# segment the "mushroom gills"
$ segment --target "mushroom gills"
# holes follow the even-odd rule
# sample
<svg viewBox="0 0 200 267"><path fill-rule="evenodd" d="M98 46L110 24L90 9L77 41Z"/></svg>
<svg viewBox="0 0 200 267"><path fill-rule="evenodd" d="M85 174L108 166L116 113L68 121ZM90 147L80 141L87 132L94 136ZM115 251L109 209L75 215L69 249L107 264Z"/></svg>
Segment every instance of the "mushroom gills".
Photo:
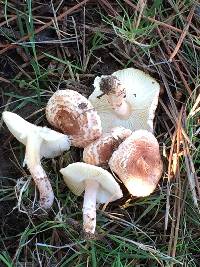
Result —
<svg viewBox="0 0 200 267"><path fill-rule="evenodd" d="M104 133L109 132L112 127L122 126L129 129L133 131L140 129L144 129L153 132L153 121L155 112L158 102L160 87L156 80L147 74L140 70L132 68L115 71L112 75L108 76L103 75L103 76L95 78L94 83L95 90L93 92L89 97L89 99L94 107L95 107L101 119L102 127ZM112 93L102 92L101 83L102 80L108 77L116 78L118 82L125 91L121 90L121 94L115 95L115 98L113 98L114 91L115 93L119 93L119 87L116 82L111 85L117 88L116 90L107 90ZM118 95L121 101L117 102L115 99ZM112 101L113 100L114 104L117 103L117 105L113 105Z"/></svg>
<svg viewBox="0 0 200 267"><path fill-rule="evenodd" d="M85 191L84 195L83 210L83 229L85 233L90 234L94 234L96 226L96 203L107 203L113 201L122 197L123 195L121 190L118 184L110 173L100 167L81 162L77 162L68 165L67 167L61 169L60 171L63 176L65 182L72 192L77 195L81 195Z"/></svg>

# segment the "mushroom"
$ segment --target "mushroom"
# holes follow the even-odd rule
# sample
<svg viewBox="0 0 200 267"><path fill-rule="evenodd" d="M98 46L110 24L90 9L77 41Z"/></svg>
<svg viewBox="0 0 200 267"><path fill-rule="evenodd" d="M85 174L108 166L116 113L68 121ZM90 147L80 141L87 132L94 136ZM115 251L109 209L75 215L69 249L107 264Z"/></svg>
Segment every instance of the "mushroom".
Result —
<svg viewBox="0 0 200 267"><path fill-rule="evenodd" d="M89 100L97 111L101 119L103 132L109 132L112 127L121 126L132 130L145 129L153 132L153 123L154 115L158 102L160 86L155 79L138 69L132 68L115 71L112 75L104 75L100 77L96 77L94 81L94 92L89 96Z"/></svg>
<svg viewBox="0 0 200 267"><path fill-rule="evenodd" d="M95 233L96 223L96 203L106 203L117 200L123 196L122 192L118 184L110 173L102 168L81 162L76 162L78 163L73 163L62 169L60 171L63 176L65 182L69 188L74 194L79 196L85 191L84 197L83 208L83 229L85 233L90 235Z"/></svg>
<svg viewBox="0 0 200 267"><path fill-rule="evenodd" d="M101 135L102 131L100 118L91 103L83 96L77 92L72 90L57 90L52 96L49 100L46 107L46 116L49 123L69 136L71 140L73 145L77 147L84 147L96 139Z"/></svg>
<svg viewBox="0 0 200 267"><path fill-rule="evenodd" d="M108 133L103 134L100 138L96 140L92 143L85 147L83 153L83 161L89 164L95 165L99 166L100 165L107 164L113 152L127 137L131 135L132 131L123 127L115 127Z"/></svg>
<svg viewBox="0 0 200 267"><path fill-rule="evenodd" d="M121 143L116 151L112 155L109 161L109 165L112 171L118 175L129 191L133 196L142 197L147 196L153 192L157 185L162 174L162 167L163 167L159 150L159 145L157 140L154 135L150 132L146 130L137 130L130 135L125 141Z"/></svg>
<svg viewBox="0 0 200 267"><path fill-rule="evenodd" d="M42 157L48 158L52 158L58 156L64 151L70 149L70 142L68 137L63 134L47 128L34 125L28 122L18 115L12 112L4 111L2 117L8 128L18 141L22 143L26 146L26 150L24 162L27 166L31 174L40 193L40 206L44 209L48 209L52 206L54 198L54 194L49 180L44 170L41 165L40 161Z"/></svg>

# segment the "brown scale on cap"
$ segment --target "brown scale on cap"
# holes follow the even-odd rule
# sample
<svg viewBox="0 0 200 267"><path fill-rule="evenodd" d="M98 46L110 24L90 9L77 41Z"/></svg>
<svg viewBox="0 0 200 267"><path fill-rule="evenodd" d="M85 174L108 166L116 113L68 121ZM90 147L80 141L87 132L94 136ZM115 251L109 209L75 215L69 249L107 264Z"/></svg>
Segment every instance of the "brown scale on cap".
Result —
<svg viewBox="0 0 200 267"><path fill-rule="evenodd" d="M157 166L160 161L160 156L158 153L157 148L155 148L153 144L149 144L148 140L144 138L140 139L142 140L135 140L134 145L136 149L129 159L127 161L127 166L126 168L128 173L130 172L134 173L135 176L139 177L144 180L149 179L153 179L153 183L154 182L154 178L157 178L153 175L154 168L158 167Z"/></svg>
<svg viewBox="0 0 200 267"><path fill-rule="evenodd" d="M72 114L61 107L59 111L58 109L57 116L55 118L55 122L57 126L57 128L61 129L64 132L70 135L73 135L80 131L80 127L77 121L77 118Z"/></svg>
<svg viewBox="0 0 200 267"><path fill-rule="evenodd" d="M100 90L104 93L98 97L100 98L102 95L106 95L108 96L107 99L113 108L115 107L116 108L121 106L122 104L123 99L126 97L126 91L125 89L120 82L120 80L115 76L111 76L111 75L101 79L99 86L100 86Z"/></svg>
<svg viewBox="0 0 200 267"><path fill-rule="evenodd" d="M72 90L57 90L49 100L47 104L46 111L46 116L49 123L66 134L70 137L73 145L79 147L84 147L93 141L100 137L102 131L100 118L92 105L85 97L81 95L77 92Z"/></svg>
<svg viewBox="0 0 200 267"><path fill-rule="evenodd" d="M114 152L109 162L110 167L119 177L125 185L131 194L135 196L146 196L152 193L156 187L161 177L162 173L162 167L163 167L159 150L159 145L156 139L153 134L145 130L137 130L123 142L119 145L118 149Z"/></svg>
<svg viewBox="0 0 200 267"><path fill-rule="evenodd" d="M115 94L119 89L120 87L121 89L121 84L119 80L116 76L110 76L112 75L105 77L101 79L100 84L100 90L105 94Z"/></svg>
<svg viewBox="0 0 200 267"><path fill-rule="evenodd" d="M132 131L123 127L117 127L112 129L110 133L106 133L104 134L98 139L86 147L85 148L83 152L83 159L86 163L94 165L101 166L109 161L109 160L112 155L113 151L117 149L120 144L129 136L131 135Z"/></svg>

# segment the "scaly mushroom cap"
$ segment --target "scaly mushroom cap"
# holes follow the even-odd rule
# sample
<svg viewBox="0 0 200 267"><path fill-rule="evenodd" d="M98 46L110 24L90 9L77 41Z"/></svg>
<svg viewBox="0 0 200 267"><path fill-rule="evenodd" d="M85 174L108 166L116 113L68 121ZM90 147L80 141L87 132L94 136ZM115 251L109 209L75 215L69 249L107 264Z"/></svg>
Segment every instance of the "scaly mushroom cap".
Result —
<svg viewBox="0 0 200 267"><path fill-rule="evenodd" d="M123 196L120 187L111 174L107 171L100 167L95 166L81 162L77 162L75 163L69 164L68 166L60 170L60 171L63 176L65 182L69 188L74 194L79 196L84 192L85 188L85 181L88 180L94 180L98 182L99 184L98 190L96 198L98 203L105 203L117 200Z"/></svg>
<svg viewBox="0 0 200 267"><path fill-rule="evenodd" d="M162 173L162 163L160 154L159 149L159 145L156 139L153 134L145 130L137 130L123 142L119 146L117 150L113 153L109 163L111 170L116 173L125 185L131 194L138 197L143 196L147 196L153 192L157 185L161 177Z"/></svg>
<svg viewBox="0 0 200 267"><path fill-rule="evenodd" d="M102 131L100 118L91 103L87 99L77 92L72 90L57 90L49 100L46 107L46 116L49 123L69 136L71 140L73 145L79 147L84 147L99 137L100 137Z"/></svg>
<svg viewBox="0 0 200 267"><path fill-rule="evenodd" d="M118 147L127 137L131 135L132 131L123 127L116 127L112 129L111 128L111 132L103 134L100 138L96 140L92 143L85 147L83 153L83 161L89 164L96 165L102 165L108 162L113 153Z"/></svg>
<svg viewBox="0 0 200 267"><path fill-rule="evenodd" d="M160 87L156 80L147 74L140 70L132 68L115 71L112 75L97 77L95 78L94 83L95 91L89 96L89 100L97 111L101 119L102 124L103 132L109 132L113 127L122 126L132 130L145 129L153 132L153 123L154 115L158 102ZM109 101L109 97L113 98L114 92L119 97L114 99L116 107L120 104L115 100L119 99L119 100L124 98L127 103L128 113L125 117L121 116L114 111Z"/></svg>

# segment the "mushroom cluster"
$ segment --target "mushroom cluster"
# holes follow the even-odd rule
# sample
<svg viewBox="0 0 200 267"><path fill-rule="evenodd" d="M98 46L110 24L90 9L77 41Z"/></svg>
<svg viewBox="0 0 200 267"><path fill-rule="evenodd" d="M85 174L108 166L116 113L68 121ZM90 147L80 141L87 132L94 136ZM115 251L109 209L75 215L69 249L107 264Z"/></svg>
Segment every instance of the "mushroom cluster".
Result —
<svg viewBox="0 0 200 267"><path fill-rule="evenodd" d="M76 162L68 165L60 170L66 184L75 195L80 196L84 191L83 212L83 231L89 235L95 233L96 223L96 203L107 203L117 200L123 196L122 190L112 174L106 169L110 168L118 177L132 195L138 197L148 196L154 191L162 174L162 164L158 142L153 133L153 120L158 101L160 86L153 78L138 69L129 68L117 71L111 75L96 77L94 81L95 90L87 99L76 91L66 89L55 92L49 100L46 107L46 117L48 121L56 130L31 124L19 116L11 112L3 111L3 119L11 133L22 143L26 146L25 158L24 162L28 168L40 193L40 206L44 209L48 209L53 205L54 194L49 180L41 164L42 157L49 158L57 157L72 146L83 148L83 162Z"/></svg>

